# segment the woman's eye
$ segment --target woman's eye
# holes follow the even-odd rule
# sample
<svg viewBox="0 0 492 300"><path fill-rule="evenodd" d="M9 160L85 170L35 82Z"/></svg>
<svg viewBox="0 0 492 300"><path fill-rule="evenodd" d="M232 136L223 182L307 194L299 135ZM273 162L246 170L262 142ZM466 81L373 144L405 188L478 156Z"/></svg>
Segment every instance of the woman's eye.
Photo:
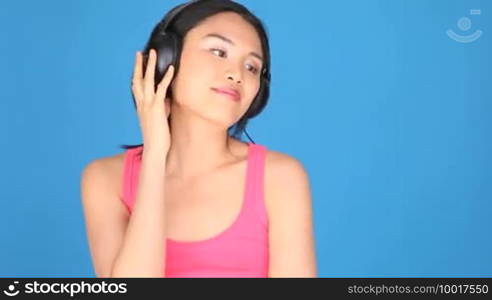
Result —
<svg viewBox="0 0 492 300"><path fill-rule="evenodd" d="M215 48L213 48L209 50L213 51L211 52L216 52L224 54L225 54L227 53L223 50ZM253 74L257 74L258 73L258 69L255 67L251 65L249 65L247 66L251 66L250 70ZM225 57L223 56L219 54L219 57Z"/></svg>
<svg viewBox="0 0 492 300"><path fill-rule="evenodd" d="M252 70L252 73L255 74L258 72L258 69L255 67L251 65L248 66L251 66L250 70Z"/></svg>
<svg viewBox="0 0 492 300"><path fill-rule="evenodd" d="M220 53L224 53L225 55L225 51L224 51L220 49L212 48L211 50L212 52L217 51ZM221 55L218 56L223 57Z"/></svg>

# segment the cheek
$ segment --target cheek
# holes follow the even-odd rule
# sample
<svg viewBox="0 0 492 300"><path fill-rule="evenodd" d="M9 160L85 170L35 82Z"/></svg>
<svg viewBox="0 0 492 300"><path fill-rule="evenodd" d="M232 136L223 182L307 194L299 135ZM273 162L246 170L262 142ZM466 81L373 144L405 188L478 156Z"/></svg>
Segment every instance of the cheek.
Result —
<svg viewBox="0 0 492 300"><path fill-rule="evenodd" d="M250 102L253 102L254 98L255 98L259 91L260 85L259 79L251 79L252 82L249 88L248 89L248 93L250 98L251 98Z"/></svg>
<svg viewBox="0 0 492 300"><path fill-rule="evenodd" d="M247 96L247 100L245 101L244 102L241 109L241 110L244 114L252 104L254 101L259 90L259 84L253 84L253 86L250 86L246 92Z"/></svg>
<svg viewBox="0 0 492 300"><path fill-rule="evenodd" d="M206 80L207 81L213 80L218 66L214 65L214 61L205 55L198 52L192 55L188 56L183 62L186 75L190 80L190 84L194 84L195 89L200 87L197 85L203 85L207 84Z"/></svg>
<svg viewBox="0 0 492 300"><path fill-rule="evenodd" d="M209 81L212 75L209 67L207 69L204 62L196 59L195 60L182 57L180 64L180 68L177 75L174 90L177 90L177 98L181 101L189 102L201 97L206 90L211 85Z"/></svg>

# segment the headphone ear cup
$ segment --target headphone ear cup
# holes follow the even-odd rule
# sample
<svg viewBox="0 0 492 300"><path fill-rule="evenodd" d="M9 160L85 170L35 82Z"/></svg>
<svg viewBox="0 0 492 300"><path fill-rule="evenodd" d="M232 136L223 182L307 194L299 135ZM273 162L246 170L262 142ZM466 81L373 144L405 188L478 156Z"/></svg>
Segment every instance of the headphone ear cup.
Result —
<svg viewBox="0 0 492 300"><path fill-rule="evenodd" d="M165 74L168 68L171 64L175 67L174 74L176 74L179 67L179 54L181 50L181 41L173 32L168 32L161 35L160 34L158 39L154 41L153 45L157 51L157 57L155 75L155 90L157 90L157 86L161 81ZM173 78L170 84L175 80ZM170 90L168 88L168 93Z"/></svg>

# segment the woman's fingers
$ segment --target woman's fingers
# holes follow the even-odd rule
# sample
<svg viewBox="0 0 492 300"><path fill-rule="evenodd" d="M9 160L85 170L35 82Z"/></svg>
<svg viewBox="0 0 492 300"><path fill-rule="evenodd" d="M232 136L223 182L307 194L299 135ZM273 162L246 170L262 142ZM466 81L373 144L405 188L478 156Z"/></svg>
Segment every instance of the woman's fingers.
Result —
<svg viewBox="0 0 492 300"><path fill-rule="evenodd" d="M158 99L163 101L170 83L174 75L174 66L170 65L161 81L157 87L157 91L155 91L155 83L154 79L155 75L155 70L157 62L157 54L156 50L152 48L149 52L149 55L146 66L145 72L143 75L143 63L142 65L143 57L142 52L137 52L136 57L132 82L132 90L136 99L138 109L143 104L149 104L157 101Z"/></svg>
<svg viewBox="0 0 492 300"><path fill-rule="evenodd" d="M153 98L155 91L155 83L154 79L155 73L156 60L157 56L155 49L150 49L144 81L144 89L145 97L146 101L151 101Z"/></svg>
<svg viewBox="0 0 492 300"><path fill-rule="evenodd" d="M163 101L168 89L170 81L171 81L174 74L174 66L170 65L166 71L166 72L160 83L158 85L155 97L157 101Z"/></svg>
<svg viewBox="0 0 492 300"><path fill-rule="evenodd" d="M136 55L133 74L132 83L132 90L136 99L137 105L137 107L140 106L141 99L143 98L142 81L142 56L140 52L137 52Z"/></svg>

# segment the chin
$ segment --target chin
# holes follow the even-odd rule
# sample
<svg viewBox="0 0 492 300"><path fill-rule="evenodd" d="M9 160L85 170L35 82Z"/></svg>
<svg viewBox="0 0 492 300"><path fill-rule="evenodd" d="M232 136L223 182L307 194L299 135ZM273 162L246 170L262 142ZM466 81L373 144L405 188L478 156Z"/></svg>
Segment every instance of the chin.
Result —
<svg viewBox="0 0 492 300"><path fill-rule="evenodd" d="M214 123L221 127L226 129L233 125L236 121L237 115L230 111L228 112L216 110L216 111L208 113L206 118L210 120Z"/></svg>

